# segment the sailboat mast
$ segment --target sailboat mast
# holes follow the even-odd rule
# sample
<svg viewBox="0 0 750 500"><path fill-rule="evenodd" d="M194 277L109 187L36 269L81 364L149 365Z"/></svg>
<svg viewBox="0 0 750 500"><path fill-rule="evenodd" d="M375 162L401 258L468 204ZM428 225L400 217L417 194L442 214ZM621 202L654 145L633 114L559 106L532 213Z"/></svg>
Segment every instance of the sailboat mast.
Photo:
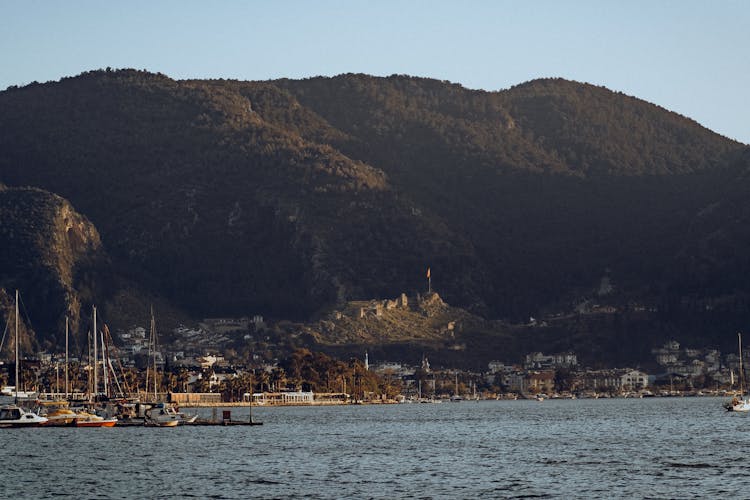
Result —
<svg viewBox="0 0 750 500"><path fill-rule="evenodd" d="M739 375L740 385L740 396L744 396L743 382L744 376L743 363L743 359L741 339L741 333L738 333L739 358L739 371L740 371Z"/></svg>
<svg viewBox="0 0 750 500"><path fill-rule="evenodd" d="M156 338L155 321L153 311L153 307L151 310L151 333L153 344L153 356L154 390L154 401L158 401L157 394L157 364L156 357L157 345Z"/></svg>
<svg viewBox="0 0 750 500"><path fill-rule="evenodd" d="M97 346L97 321L96 306L93 306L93 325L92 329L93 337L93 358L94 356L93 365L93 392L94 400L96 400L96 396L98 389L98 374L97 365L98 361Z"/></svg>
<svg viewBox="0 0 750 500"><path fill-rule="evenodd" d="M69 394L69 362L68 358L69 338L69 319L66 315L66 325L65 348L66 349L65 356L65 387L66 399Z"/></svg>
<svg viewBox="0 0 750 500"><path fill-rule="evenodd" d="M19 294L17 289L15 292L15 398L16 404L18 401L18 392L20 383L19 376L19 336L18 332L19 320L19 315L18 300Z"/></svg>
<svg viewBox="0 0 750 500"><path fill-rule="evenodd" d="M102 356L103 372L104 394L109 397L108 386L108 380L107 361L108 357L106 355L104 332L101 332L102 352L101 350Z"/></svg>

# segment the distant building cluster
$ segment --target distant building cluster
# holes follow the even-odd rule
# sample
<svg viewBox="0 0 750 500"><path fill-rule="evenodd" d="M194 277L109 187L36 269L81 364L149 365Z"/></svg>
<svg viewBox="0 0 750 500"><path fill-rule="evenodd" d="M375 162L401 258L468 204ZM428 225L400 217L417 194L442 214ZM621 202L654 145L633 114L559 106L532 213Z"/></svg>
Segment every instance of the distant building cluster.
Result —
<svg viewBox="0 0 750 500"><path fill-rule="evenodd" d="M726 356L723 363L721 352L715 349L700 349L682 348L678 342L673 340L666 343L661 348L656 348L651 351L655 358L657 364L663 369L665 373L673 377L678 377L686 379L694 379L700 377L708 377L721 384L731 383L732 372L739 373L739 355L731 353Z"/></svg>
<svg viewBox="0 0 750 500"><path fill-rule="evenodd" d="M640 394L662 395L699 389L728 389L739 379L740 359L737 354L722 355L719 350L686 348L673 340L651 350L653 361L646 372L640 367L623 367L597 369L581 366L577 353L570 351L547 353L536 351L527 353L520 359L491 361L483 373L432 367L426 356L415 366L400 361L371 360L363 352L364 368L398 381L411 396L427 394L441 398L473 395L479 386L486 393L493 393L500 397L523 397L543 394L570 397ZM187 393L198 387L210 391L229 378L250 370L268 375L278 369L277 354L282 352L286 342L299 338L303 333L290 322L267 325L261 315L239 318L206 318L195 327L180 326L165 334L167 342L157 342L154 353L149 330L139 325L118 334L118 345L111 354L125 367L143 368L146 357L153 363L154 356L159 369L181 370L185 375L182 387ZM354 303L347 310L334 312L335 319L345 316L356 322L364 323L382 317L385 311L415 308L428 317L443 305L437 294L419 297L411 303L404 293L396 298ZM310 399L307 394L288 395L283 384L268 383L268 393L248 395L250 399L268 404ZM451 341L462 328L460 321L441 322L441 338L448 340L445 349L461 349L462 345ZM575 307L576 314L610 314L618 311L614 307L601 305L586 299ZM253 343L252 355L240 366L236 366L236 355L229 354L232 345ZM540 319L530 318L528 326L543 328L563 317L561 313ZM60 364L61 354L41 353L36 362L39 366ZM606 276L600 284L598 296L608 296L614 286ZM336 326L329 320L323 324L332 329ZM641 306L636 304L628 306L636 310Z"/></svg>

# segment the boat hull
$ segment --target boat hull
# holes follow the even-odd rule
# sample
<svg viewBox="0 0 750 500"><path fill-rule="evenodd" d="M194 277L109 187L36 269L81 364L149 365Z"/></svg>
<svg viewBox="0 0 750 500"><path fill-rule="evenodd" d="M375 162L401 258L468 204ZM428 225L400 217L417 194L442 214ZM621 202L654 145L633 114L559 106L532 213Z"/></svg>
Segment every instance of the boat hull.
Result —
<svg viewBox="0 0 750 500"><path fill-rule="evenodd" d="M18 422L2 421L0 424L0 428L20 428L39 427L46 426L47 422L37 422L33 423L23 422Z"/></svg>
<svg viewBox="0 0 750 500"><path fill-rule="evenodd" d="M724 404L724 408L728 411L733 412L738 412L743 413L750 412L750 400L744 400L736 402L734 401Z"/></svg>
<svg viewBox="0 0 750 500"><path fill-rule="evenodd" d="M0 428L38 427L47 424L48 420L47 418L25 410L15 405L10 405L0 408Z"/></svg>
<svg viewBox="0 0 750 500"><path fill-rule="evenodd" d="M78 427L113 427L117 424L117 419L103 419L101 420L75 420L74 426Z"/></svg>
<svg viewBox="0 0 750 500"><path fill-rule="evenodd" d="M153 421L150 421L145 424L146 426L155 427L177 427L180 422L177 420L173 420L157 421L151 420Z"/></svg>

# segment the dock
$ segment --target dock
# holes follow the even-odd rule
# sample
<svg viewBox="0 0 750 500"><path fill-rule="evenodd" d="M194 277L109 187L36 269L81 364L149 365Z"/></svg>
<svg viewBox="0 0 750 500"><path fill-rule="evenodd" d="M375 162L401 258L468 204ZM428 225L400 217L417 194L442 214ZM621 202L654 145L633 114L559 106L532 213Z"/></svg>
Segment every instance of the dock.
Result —
<svg viewBox="0 0 750 500"><path fill-rule="evenodd" d="M263 425L263 422L259 422L250 420L217 420L219 421L208 419L199 419L194 422L190 423L185 423L184 426L254 426Z"/></svg>
<svg viewBox="0 0 750 500"><path fill-rule="evenodd" d="M254 426L263 425L263 422L254 421L251 415L248 420L238 420L232 419L230 410L223 410L221 418L218 418L215 414L213 418L199 418L191 422L187 420L179 422L178 426ZM130 419L123 419L118 421L115 427L158 427L158 425L149 424L145 418L134 418Z"/></svg>
<svg viewBox="0 0 750 500"><path fill-rule="evenodd" d="M222 410L222 415L220 419L216 417L216 413L214 410L214 416L210 419L197 419L192 422L185 422L184 425L201 426L253 426L262 425L264 424L253 420L252 416L251 414L247 420L233 420L231 414L231 410Z"/></svg>

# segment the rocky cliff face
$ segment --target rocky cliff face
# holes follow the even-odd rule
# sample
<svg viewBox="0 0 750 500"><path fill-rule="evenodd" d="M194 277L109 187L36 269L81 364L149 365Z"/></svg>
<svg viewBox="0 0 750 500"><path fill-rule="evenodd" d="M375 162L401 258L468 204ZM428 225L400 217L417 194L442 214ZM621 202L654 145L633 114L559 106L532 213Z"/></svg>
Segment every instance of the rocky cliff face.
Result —
<svg viewBox="0 0 750 500"><path fill-rule="evenodd" d="M19 289L21 297L21 322L25 331L29 332L23 347L28 350L35 341L34 331L39 339L54 342L64 341L65 316L69 317L72 332L79 331L82 304L91 304L95 291L100 288L95 284L106 276L106 260L99 233L87 218L76 211L68 201L57 195L35 188L1 188L0 193L0 250L0 301L5 322L13 316L14 290Z"/></svg>

